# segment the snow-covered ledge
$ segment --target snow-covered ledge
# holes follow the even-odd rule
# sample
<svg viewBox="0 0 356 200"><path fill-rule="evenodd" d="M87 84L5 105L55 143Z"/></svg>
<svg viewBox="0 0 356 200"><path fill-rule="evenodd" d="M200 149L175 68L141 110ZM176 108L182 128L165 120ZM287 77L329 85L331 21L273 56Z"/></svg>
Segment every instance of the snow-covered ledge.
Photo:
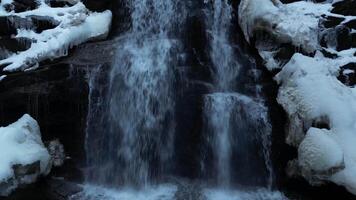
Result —
<svg viewBox="0 0 356 200"><path fill-rule="evenodd" d="M9 72L33 69L38 67L38 63L44 60L57 58L67 55L67 51L72 47L93 39L96 39L106 37L109 31L111 24L112 15L111 11L105 11L101 13L92 12L87 9L83 3L78 0L56 0L70 4L70 6L58 7L50 7L47 0L37 0L38 7L32 10L16 13L13 11L10 12L6 11L5 6L11 4L13 0L2 0L0 3L0 16L13 16L23 18L25 18L33 16L46 17L58 22L58 25L54 28L46 30L40 33L34 32L31 28L18 26L17 34L11 37L19 38L23 37L31 39L33 41L31 47L25 51L14 53L7 58L0 61L0 66L6 66L3 70Z"/></svg>
<svg viewBox="0 0 356 200"><path fill-rule="evenodd" d="M0 127L0 196L5 196L9 194L18 187L18 186L35 182L40 175L46 175L50 172L51 166L51 160L50 155L41 140L41 135L39 126L37 122L27 114L26 114L14 123L6 127Z"/></svg>
<svg viewBox="0 0 356 200"><path fill-rule="evenodd" d="M320 185L326 181L330 181L345 187L352 193L356 195L356 88L340 81L339 75L355 74L354 67L349 69L345 66L356 63L356 49L352 48L337 52L334 47L323 47L320 43L320 36L323 31L319 21L325 16L342 17L345 22L356 19L356 16L344 16L330 12L333 7L331 3L318 4L311 2L302 1L283 5L279 0L242 0L239 9L239 22L245 34L247 41L256 37L256 32L262 30L272 35L277 44L270 43L262 48L256 45L269 70L282 69L274 78L280 86L277 99L289 116L286 142L298 149L298 159L289 163L300 169L298 173L313 185ZM269 45L277 45L287 43L291 44L305 54L295 53L286 64L279 62L276 58L276 48L265 47ZM324 55L325 51L329 52L329 56Z"/></svg>

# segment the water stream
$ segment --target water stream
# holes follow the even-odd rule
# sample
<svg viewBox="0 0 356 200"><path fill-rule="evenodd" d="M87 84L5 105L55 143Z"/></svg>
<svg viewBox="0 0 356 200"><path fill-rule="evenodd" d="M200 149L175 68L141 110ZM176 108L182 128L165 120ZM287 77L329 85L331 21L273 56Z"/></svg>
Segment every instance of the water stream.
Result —
<svg viewBox="0 0 356 200"><path fill-rule="evenodd" d="M204 176L197 181L203 184L195 189L205 199L223 199L233 193L236 198L230 199L265 199L265 196L276 195L276 199L283 199L283 195L270 191L273 180L273 172L270 159L271 129L268 119L268 112L260 96L248 96L238 89L240 72L243 67L253 67L240 62L230 39L231 22L233 9L227 0L217 0L193 2L189 0L182 2L175 0L127 0L131 21L130 30L120 36L115 58L110 66L102 65L91 71L88 76L90 88L89 111L87 122L87 131L86 146L88 165L86 172L87 185L83 193L75 198L84 199L182 199L177 193L184 194L189 200L193 192L187 192L170 179L179 180L186 177L176 177L176 169L186 164L195 169L195 158L202 162L201 172ZM197 124L202 130L198 149L204 154L199 158L191 157L192 163L178 163L175 156L182 149L189 152L192 143L188 141L186 147L175 148L175 141L182 133L177 132L176 112L181 112L176 102L177 89L175 84L178 80L176 71L179 66L179 56L184 55L180 47L184 41L179 32L185 30L187 8L198 3L204 10L205 29L209 44L209 49L206 54L210 61L211 82L206 84L212 85L211 89L201 97L202 103L201 125ZM266 188L237 192L246 187ZM224 188L219 191L213 188Z"/></svg>

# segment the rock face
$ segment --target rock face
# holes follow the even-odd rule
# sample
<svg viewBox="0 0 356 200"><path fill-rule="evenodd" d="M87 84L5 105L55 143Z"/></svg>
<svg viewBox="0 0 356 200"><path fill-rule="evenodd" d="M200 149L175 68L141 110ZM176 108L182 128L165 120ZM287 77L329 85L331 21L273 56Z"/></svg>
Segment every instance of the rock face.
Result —
<svg viewBox="0 0 356 200"><path fill-rule="evenodd" d="M51 157L51 164L55 167L59 167L63 165L65 160L65 156L64 147L59 141L58 139L51 141L48 146L48 150Z"/></svg>
<svg viewBox="0 0 356 200"><path fill-rule="evenodd" d="M296 173L303 177L312 185L319 185L329 181L343 186L356 195L355 172L355 161L356 155L352 143L356 143L354 107L356 100L353 87L354 81L354 73L353 64L356 60L355 56L353 28L356 17L350 8L356 1L339 1L335 4L327 3L322 4L300 1L296 2L263 0L265 1L242 1L240 8L240 23L248 39L255 44L268 69L278 74L274 77L280 86L277 101L288 114L288 121L285 142L298 149L297 160L291 161L288 166L289 174L293 177ZM332 13L340 14L337 18ZM299 23L300 19L304 23ZM260 7L261 2L264 6Z"/></svg>

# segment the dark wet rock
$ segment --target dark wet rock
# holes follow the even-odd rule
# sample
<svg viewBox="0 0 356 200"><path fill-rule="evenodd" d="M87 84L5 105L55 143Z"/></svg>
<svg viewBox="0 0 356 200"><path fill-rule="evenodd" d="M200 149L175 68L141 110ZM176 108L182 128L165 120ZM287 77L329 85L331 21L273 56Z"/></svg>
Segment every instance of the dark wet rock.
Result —
<svg viewBox="0 0 356 200"><path fill-rule="evenodd" d="M282 66L289 61L296 52L297 50L297 48L291 44L286 43L279 45L278 52L274 55L274 59L278 61Z"/></svg>
<svg viewBox="0 0 356 200"><path fill-rule="evenodd" d="M343 22L345 18L330 16L325 17L322 21L321 20L323 26L326 28L331 28L336 27L336 26L341 24L341 22Z"/></svg>
<svg viewBox="0 0 356 200"><path fill-rule="evenodd" d="M32 23L32 28L36 33L40 33L44 31L45 30L52 29L58 26L59 24L59 22L50 17L43 16L39 16L33 15L29 17Z"/></svg>
<svg viewBox="0 0 356 200"><path fill-rule="evenodd" d="M103 0L97 1L99 0L83 0L83 2L89 10L100 12L101 12L105 10L111 9L113 4L114 4L112 0Z"/></svg>
<svg viewBox="0 0 356 200"><path fill-rule="evenodd" d="M301 0L281 0L282 3L286 4L300 1Z"/></svg>
<svg viewBox="0 0 356 200"><path fill-rule="evenodd" d="M340 26L336 28L336 35L337 45L336 50L339 51L348 49L352 47L351 42L352 42L350 36L349 36L351 31L350 29L344 26Z"/></svg>
<svg viewBox="0 0 356 200"><path fill-rule="evenodd" d="M334 7L331 11L333 13L339 14L347 16L356 16L356 0L343 0L345 1L340 1L333 4L333 8Z"/></svg>
<svg viewBox="0 0 356 200"><path fill-rule="evenodd" d="M49 143L47 148L49 153L51 157L51 164L55 167L59 167L63 165L66 157L65 154L64 147L57 138Z"/></svg>
<svg viewBox="0 0 356 200"><path fill-rule="evenodd" d="M26 187L19 188L17 192L5 198L0 198L0 200L68 200L72 196L82 191L82 187L74 183L68 182L59 178L54 178L50 179L42 179L37 182Z"/></svg>
<svg viewBox="0 0 356 200"><path fill-rule="evenodd" d="M0 37L3 36L8 36L12 35L17 34L17 32L16 27L11 25L11 20L10 22L9 17L1 16L0 17L0 27L3 27L0 30Z"/></svg>
<svg viewBox="0 0 356 200"><path fill-rule="evenodd" d="M72 53L70 58L69 59L65 59L66 61L65 62L76 65L97 65L111 62L115 56L115 52L121 40L121 38L117 38L119 39L110 40L99 42L83 44L76 48L76 50Z"/></svg>
<svg viewBox="0 0 356 200"><path fill-rule="evenodd" d="M344 25L339 25L334 28L327 29L327 30L322 32L320 42L322 47L327 48L334 48L338 51L342 51L348 49L356 47L356 33L352 32L352 30L348 27Z"/></svg>
<svg viewBox="0 0 356 200"><path fill-rule="evenodd" d="M52 180L49 181L50 186L50 190L48 193L49 199L58 200L68 200L68 198L82 191L82 189L79 185L65 181L52 179Z"/></svg>
<svg viewBox="0 0 356 200"><path fill-rule="evenodd" d="M5 9L9 12L14 11L17 13L36 9L39 5L37 1L29 0L15 0L10 4L12 5L5 5Z"/></svg>
<svg viewBox="0 0 356 200"><path fill-rule="evenodd" d="M340 81L344 84L348 86L352 86L356 85L356 63L350 63L346 65L341 67L340 70L338 78L339 82Z"/></svg>
<svg viewBox="0 0 356 200"><path fill-rule="evenodd" d="M48 0L44 1L47 2L45 3L51 7L61 7L70 6L74 5L76 1L72 1L60 0Z"/></svg>
<svg viewBox="0 0 356 200"><path fill-rule="evenodd" d="M329 52L329 51L323 48L320 52L324 55L324 57L328 58L335 59L339 57L337 54Z"/></svg>
<svg viewBox="0 0 356 200"><path fill-rule="evenodd" d="M40 167L40 161L36 161L36 162L30 164L24 165L16 164L12 166L13 172L14 172L14 176L4 182L0 182L0 196L4 196L8 195L14 190L18 187L24 186L30 182L34 182L40 175L41 170Z"/></svg>
<svg viewBox="0 0 356 200"><path fill-rule="evenodd" d="M0 26L5 28L0 29L0 36L9 36L17 34L17 29L23 29L32 30L36 32L36 33L40 33L45 30L50 29L52 29L58 26L59 22L50 17L48 17L32 15L25 18L23 18L16 16L6 16L0 17Z"/></svg>
<svg viewBox="0 0 356 200"><path fill-rule="evenodd" d="M330 130L330 121L328 117L327 116L323 116L318 118L317 118L313 120L312 119L312 123L311 127L313 127L321 129L325 129Z"/></svg>
<svg viewBox="0 0 356 200"><path fill-rule="evenodd" d="M351 20L348 22L344 24L346 26L351 29L356 29L356 18L355 20Z"/></svg>
<svg viewBox="0 0 356 200"><path fill-rule="evenodd" d="M10 38L2 37L4 38L0 38L0 49L2 48L15 53L16 52L20 51L24 51L30 48L33 41L27 38Z"/></svg>

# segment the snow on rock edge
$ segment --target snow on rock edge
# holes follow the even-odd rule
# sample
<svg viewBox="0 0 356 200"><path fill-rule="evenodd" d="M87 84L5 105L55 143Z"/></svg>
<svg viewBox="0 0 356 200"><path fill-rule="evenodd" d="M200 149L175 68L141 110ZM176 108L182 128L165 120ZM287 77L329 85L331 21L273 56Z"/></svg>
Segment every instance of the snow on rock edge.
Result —
<svg viewBox="0 0 356 200"><path fill-rule="evenodd" d="M37 33L31 30L19 28L15 38L19 38L23 37L31 39L34 41L29 49L25 51L16 53L5 59L0 61L0 65L7 66L2 70L10 72L29 69L33 69L38 67L38 63L44 60L57 58L67 55L67 51L72 47L93 39L106 37L109 31L111 24L112 15L111 11L105 11L101 13L93 12L89 11L81 1L72 6L68 7L51 7L45 3L45 0L38 0L39 7L33 10L17 13L4 11L0 2L0 16L17 16L23 18L35 15L38 16L49 17L59 22L59 25L52 29L45 30L41 33Z"/></svg>
<svg viewBox="0 0 356 200"><path fill-rule="evenodd" d="M280 86L277 99L289 116L289 121L286 140L287 143L298 148L298 155L297 164L301 175L312 185L319 185L326 181L330 181L343 186L356 195L356 88L347 86L337 79L342 67L351 63L356 63L356 49L350 49L342 51L336 51L334 47L326 49L321 47L318 36L322 30L319 23L322 15L337 16L330 12L333 6L329 3L319 4L303 1L287 4L283 4L276 0L242 0L239 9L239 22L248 40L255 37L256 31L262 30L274 36L278 44L289 43L305 52L309 53L309 56L296 53L290 58L286 64L279 63L276 57L276 49L261 47L255 44L261 56L265 60L267 68L272 71L277 68L282 68L275 78ZM334 54L334 58L328 58L321 52L326 50ZM351 19L356 19L353 15L347 17Z"/></svg>
<svg viewBox="0 0 356 200"><path fill-rule="evenodd" d="M41 135L38 123L32 118L26 114L15 122L6 127L0 127L0 196L5 196L9 194L20 185L32 183L41 175L47 175L49 172L51 167L50 160L50 156L47 150L41 140Z"/></svg>

